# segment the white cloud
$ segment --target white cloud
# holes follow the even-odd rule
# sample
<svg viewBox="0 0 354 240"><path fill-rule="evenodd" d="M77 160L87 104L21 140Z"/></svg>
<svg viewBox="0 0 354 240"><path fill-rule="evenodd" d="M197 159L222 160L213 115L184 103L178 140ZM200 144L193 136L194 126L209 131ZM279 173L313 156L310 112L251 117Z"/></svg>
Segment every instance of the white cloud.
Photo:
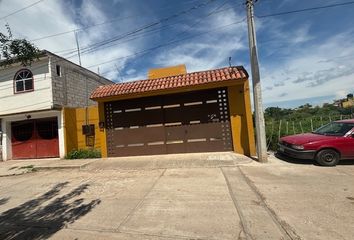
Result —
<svg viewBox="0 0 354 240"><path fill-rule="evenodd" d="M101 2L89 0L82 1L81 5L75 7L74 2L66 1L46 0L38 4L19 13L9 17L0 25L0 32L5 31L5 23L8 22L13 32L15 38L26 38L31 40L58 33L72 30L88 26L94 24L98 24L111 19L104 10ZM101 41L111 38L118 33L124 33L137 27L135 21L130 19L123 24L106 24L87 29L78 33L80 45L84 53L86 47ZM121 44L116 47L104 48L86 54L82 54L82 63L85 68L110 59L120 58L132 54L145 43L138 40L133 42L126 42ZM78 63L78 58L76 55L76 45L74 32L32 42L39 47L61 55L71 61ZM14 0L10 1L0 1L0 17L32 3L33 1ZM113 64L124 65L127 59L123 59L111 63L100 66L100 71L105 76L112 79L117 78L118 74ZM71 49L69 54L61 51ZM97 66L90 70L97 71ZM126 14L122 10L120 14ZM131 12L132 10L125 10Z"/></svg>
<svg viewBox="0 0 354 240"><path fill-rule="evenodd" d="M201 32L205 32L211 30L212 32L193 39L182 42L177 45L161 51L155 58L155 64L162 66L169 66L181 64L186 64L188 72L210 69L228 65L228 57L233 55L234 52L246 48L244 40L246 36L246 23L244 22L224 28L220 28L220 26L225 26L241 20L241 17L234 11L231 9L228 11L213 15L201 21L197 19L193 22L200 21L199 25L193 27L189 32L187 27L182 27L182 32L186 30L185 35L190 36L195 35ZM244 65L236 60L231 61L235 65L239 64Z"/></svg>
<svg viewBox="0 0 354 240"><path fill-rule="evenodd" d="M279 61L277 66L273 67L266 64L262 65L262 79L264 90L268 86L272 85L276 82L285 82L284 86L279 86L271 91L264 91L264 102L270 102L296 100L303 98L317 97L333 95L339 92L342 98L345 90L348 93L353 91L354 81L354 67L348 60L348 54L354 54L354 47L350 41L344 41L347 39L353 39L354 35L352 32L344 32L321 42L319 41L301 48L297 48L294 52L282 61ZM278 95L278 99L273 97ZM281 94L286 92L287 95Z"/></svg>
<svg viewBox="0 0 354 240"><path fill-rule="evenodd" d="M349 92L348 93L348 89L342 89L335 92L335 94L336 98L339 99L345 98Z"/></svg>

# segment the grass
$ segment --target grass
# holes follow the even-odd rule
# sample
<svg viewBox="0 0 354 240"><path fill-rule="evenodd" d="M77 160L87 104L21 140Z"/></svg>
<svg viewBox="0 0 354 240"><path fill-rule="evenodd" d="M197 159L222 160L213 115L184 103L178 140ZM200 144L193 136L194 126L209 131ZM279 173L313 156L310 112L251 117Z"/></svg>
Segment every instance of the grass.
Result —
<svg viewBox="0 0 354 240"><path fill-rule="evenodd" d="M84 159L95 158L99 158L101 157L101 153L99 150L95 149L81 149L77 150L73 149L75 150L70 151L66 157L66 159Z"/></svg>

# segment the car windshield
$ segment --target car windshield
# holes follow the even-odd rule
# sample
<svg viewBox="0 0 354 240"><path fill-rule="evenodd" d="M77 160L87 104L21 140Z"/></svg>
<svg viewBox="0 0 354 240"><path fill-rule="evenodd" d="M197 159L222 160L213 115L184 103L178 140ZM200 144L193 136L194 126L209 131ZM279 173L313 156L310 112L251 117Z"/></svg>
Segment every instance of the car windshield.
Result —
<svg viewBox="0 0 354 240"><path fill-rule="evenodd" d="M343 136L347 133L352 129L354 128L354 123L333 122L332 122L314 131L313 133L317 134L335 136Z"/></svg>

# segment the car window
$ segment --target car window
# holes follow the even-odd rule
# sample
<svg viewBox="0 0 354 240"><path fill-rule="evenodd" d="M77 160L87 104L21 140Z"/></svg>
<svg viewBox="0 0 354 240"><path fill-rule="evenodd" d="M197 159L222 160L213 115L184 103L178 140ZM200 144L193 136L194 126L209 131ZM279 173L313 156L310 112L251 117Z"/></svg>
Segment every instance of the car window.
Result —
<svg viewBox="0 0 354 240"><path fill-rule="evenodd" d="M336 122L332 122L314 131L314 133L324 135L339 136L343 136L352 129L354 128L354 123L348 123Z"/></svg>

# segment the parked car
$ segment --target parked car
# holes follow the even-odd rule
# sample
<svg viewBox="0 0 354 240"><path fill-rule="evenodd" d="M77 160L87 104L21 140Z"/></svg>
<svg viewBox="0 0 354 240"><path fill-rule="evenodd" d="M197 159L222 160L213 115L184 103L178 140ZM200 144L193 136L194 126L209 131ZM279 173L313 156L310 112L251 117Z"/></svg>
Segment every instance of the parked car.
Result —
<svg viewBox="0 0 354 240"><path fill-rule="evenodd" d="M278 144L278 153L299 159L316 160L321 166L334 166L342 159L354 159L354 119L348 120L334 121L310 133L300 134L283 137L280 140Z"/></svg>

